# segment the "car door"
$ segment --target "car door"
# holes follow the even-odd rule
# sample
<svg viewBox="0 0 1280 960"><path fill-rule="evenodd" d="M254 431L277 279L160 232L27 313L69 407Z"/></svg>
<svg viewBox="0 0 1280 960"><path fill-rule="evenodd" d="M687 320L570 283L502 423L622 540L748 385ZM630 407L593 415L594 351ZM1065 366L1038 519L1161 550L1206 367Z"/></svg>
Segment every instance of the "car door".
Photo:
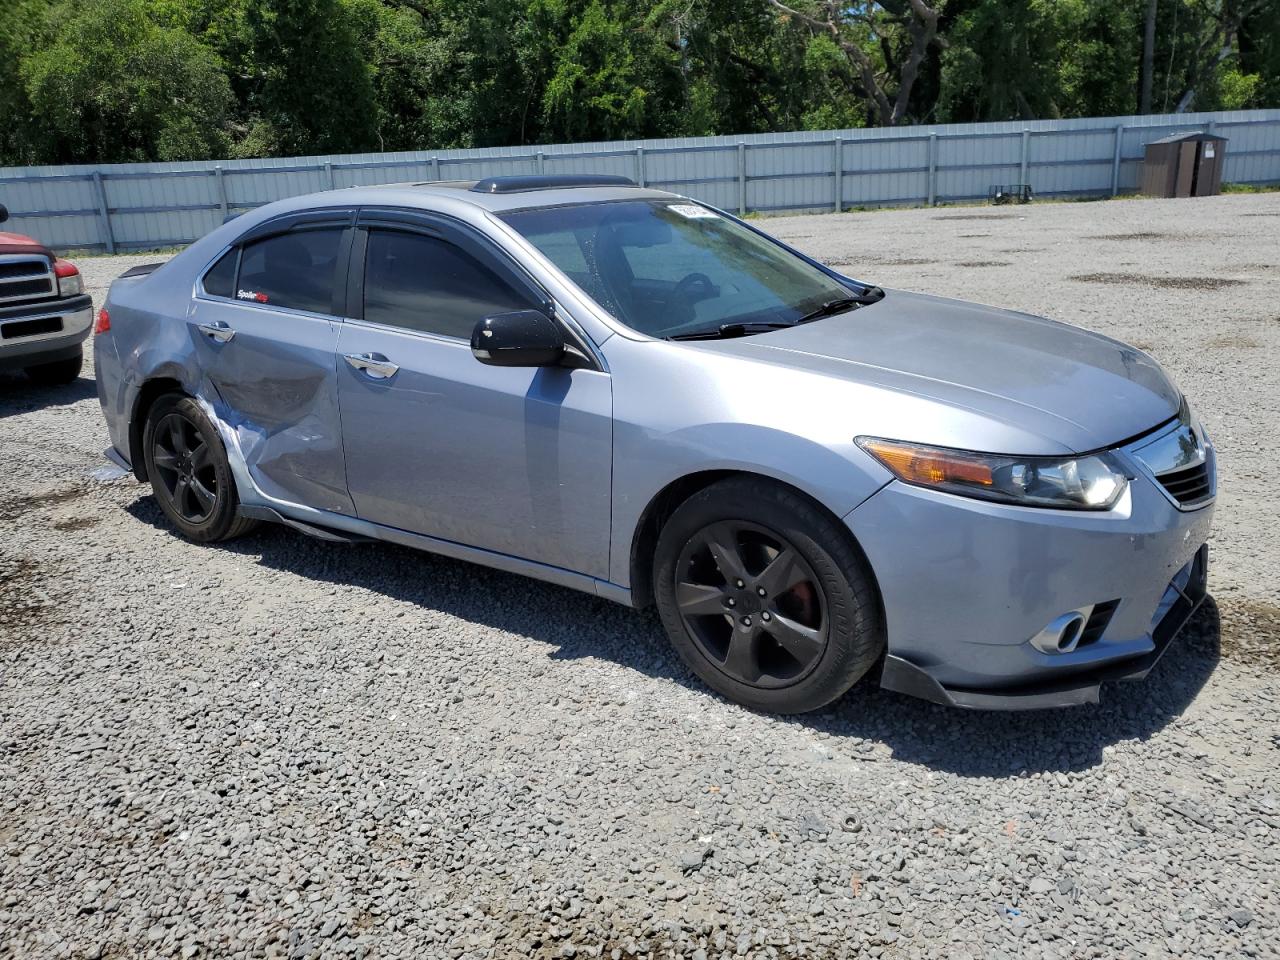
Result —
<svg viewBox="0 0 1280 960"><path fill-rule="evenodd" d="M220 417L234 428L252 480L270 497L352 516L354 509L346 487L335 366L352 233L353 210L324 210L291 216L256 227L216 261L200 280L188 317L188 331Z"/></svg>
<svg viewBox="0 0 1280 960"><path fill-rule="evenodd" d="M609 374L593 367L512 368L483 365L472 356L469 343L474 324L491 314L548 305L548 298L524 272L477 231L444 217L384 211L363 211L354 238L348 313L339 341L338 384L348 485L358 516L377 523L490 550L602 578L607 577L610 511L612 396Z"/></svg>

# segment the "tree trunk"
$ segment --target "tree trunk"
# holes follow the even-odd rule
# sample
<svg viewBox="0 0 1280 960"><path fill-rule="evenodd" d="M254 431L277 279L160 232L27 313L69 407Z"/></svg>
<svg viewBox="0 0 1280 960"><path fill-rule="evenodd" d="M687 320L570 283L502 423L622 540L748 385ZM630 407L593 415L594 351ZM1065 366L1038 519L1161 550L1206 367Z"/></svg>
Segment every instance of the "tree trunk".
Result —
<svg viewBox="0 0 1280 960"><path fill-rule="evenodd" d="M1158 0L1148 0L1145 22L1143 50L1142 57L1139 114L1151 114L1152 101L1156 23Z"/></svg>

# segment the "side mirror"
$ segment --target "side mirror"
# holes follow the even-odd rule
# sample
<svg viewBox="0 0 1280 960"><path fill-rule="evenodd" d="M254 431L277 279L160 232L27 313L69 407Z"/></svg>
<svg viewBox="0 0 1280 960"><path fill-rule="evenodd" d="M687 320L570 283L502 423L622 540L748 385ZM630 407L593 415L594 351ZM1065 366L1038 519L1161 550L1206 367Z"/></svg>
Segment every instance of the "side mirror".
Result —
<svg viewBox="0 0 1280 960"><path fill-rule="evenodd" d="M553 319L538 310L523 310L486 317L474 327L471 341L472 352L478 361L491 365L514 367L533 367L558 365L565 356L565 342L560 329Z"/></svg>
<svg viewBox="0 0 1280 960"><path fill-rule="evenodd" d="M9 213L6 207L2 204L0 204L0 223L6 222L9 218Z"/></svg>

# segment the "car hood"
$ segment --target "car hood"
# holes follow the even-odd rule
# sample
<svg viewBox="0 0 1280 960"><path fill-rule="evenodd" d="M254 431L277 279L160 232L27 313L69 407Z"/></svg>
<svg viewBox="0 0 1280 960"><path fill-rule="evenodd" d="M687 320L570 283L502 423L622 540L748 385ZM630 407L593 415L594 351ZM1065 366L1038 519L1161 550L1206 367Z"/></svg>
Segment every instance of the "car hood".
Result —
<svg viewBox="0 0 1280 960"><path fill-rule="evenodd" d="M1142 433L1175 415L1182 401L1179 392L1152 357L1119 341L1051 320L992 307L902 291L889 291L882 301L847 313L763 335L706 342L716 350L929 399L1005 423L1077 452L1107 447ZM944 444L947 439L925 435L900 439Z"/></svg>
<svg viewBox="0 0 1280 960"><path fill-rule="evenodd" d="M53 254L47 247L30 237L16 233L0 231L0 254L24 254L31 253L40 254L52 259Z"/></svg>

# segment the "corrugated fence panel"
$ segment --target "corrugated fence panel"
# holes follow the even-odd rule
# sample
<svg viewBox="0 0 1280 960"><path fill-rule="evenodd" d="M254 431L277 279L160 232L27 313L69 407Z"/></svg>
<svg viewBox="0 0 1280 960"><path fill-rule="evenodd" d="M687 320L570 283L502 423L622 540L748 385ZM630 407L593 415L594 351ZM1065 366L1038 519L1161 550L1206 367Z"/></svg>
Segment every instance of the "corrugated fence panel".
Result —
<svg viewBox="0 0 1280 960"><path fill-rule="evenodd" d="M0 200L10 208L13 227L61 249L138 249L187 243L234 215L283 197L348 186L539 173L601 173L627 176L734 211L806 211L858 206L982 200L994 186L1026 182L1041 196L1102 196L1137 189L1145 143L1174 132L1213 131L1229 139L1224 180L1239 183L1280 183L1280 109L1199 114L1074 119L831 131L797 131L752 135L275 159L0 169Z"/></svg>
<svg viewBox="0 0 1280 960"><path fill-rule="evenodd" d="M534 156L524 157L499 157L495 159L471 158L441 158L440 163L440 178L450 180L460 179L465 180L479 179L490 176L521 175L537 173L537 162Z"/></svg>

